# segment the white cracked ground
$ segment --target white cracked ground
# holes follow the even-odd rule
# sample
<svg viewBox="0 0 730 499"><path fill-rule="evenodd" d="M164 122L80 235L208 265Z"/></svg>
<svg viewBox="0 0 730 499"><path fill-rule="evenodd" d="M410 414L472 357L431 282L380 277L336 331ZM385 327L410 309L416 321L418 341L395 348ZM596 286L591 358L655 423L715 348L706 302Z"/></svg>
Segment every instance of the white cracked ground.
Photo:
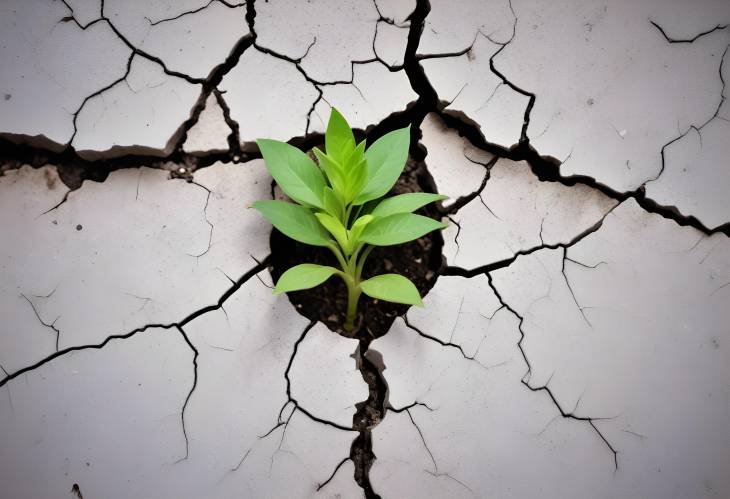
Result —
<svg viewBox="0 0 730 499"><path fill-rule="evenodd" d="M730 109L725 86L730 79L730 3L724 0L634 2L501 0L248 1L7 0L0 4L0 370L0 497L7 498L379 497L386 498L730 498ZM444 268L423 309L411 310L361 356L357 343L300 316L287 299L270 294L268 225L246 206L273 193L253 139L270 136L306 148L319 139L331 106L337 106L370 140L408 123L413 127L412 153L423 157L440 192L447 194ZM385 412L378 425L355 429L353 422L366 398ZM374 399L360 371L379 370Z"/></svg>

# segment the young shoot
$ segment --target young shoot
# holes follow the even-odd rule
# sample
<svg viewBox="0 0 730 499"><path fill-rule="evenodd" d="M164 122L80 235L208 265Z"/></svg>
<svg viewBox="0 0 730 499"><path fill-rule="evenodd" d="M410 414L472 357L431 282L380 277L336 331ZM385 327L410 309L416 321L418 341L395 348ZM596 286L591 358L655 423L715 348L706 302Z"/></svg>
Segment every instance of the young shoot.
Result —
<svg viewBox="0 0 730 499"><path fill-rule="evenodd" d="M284 142L258 138L257 143L270 173L281 189L293 202L262 200L253 204L280 232L293 239L309 245L326 247L335 255L339 268L308 263L297 265L283 273L275 286L274 294L307 289L320 285L335 274L345 282L348 295L345 330L350 331L354 328L358 301L362 293L374 298L402 304L424 306L415 285L407 277L391 273L362 280L364 264L374 247L396 245L417 239L432 231L446 227L442 222L412 212L430 203L445 199L442 195L421 192L404 194L383 198L396 182L406 164L410 142L410 126L386 134L367 148L365 142L356 143L352 130L342 115L333 107L325 135L325 151L313 149L319 165L302 151Z"/></svg>

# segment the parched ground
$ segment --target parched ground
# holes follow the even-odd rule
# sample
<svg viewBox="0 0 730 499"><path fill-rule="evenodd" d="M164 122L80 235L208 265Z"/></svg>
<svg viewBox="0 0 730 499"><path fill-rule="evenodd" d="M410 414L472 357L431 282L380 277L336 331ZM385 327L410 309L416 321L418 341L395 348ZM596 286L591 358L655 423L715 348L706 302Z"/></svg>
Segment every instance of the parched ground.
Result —
<svg viewBox="0 0 730 499"><path fill-rule="evenodd" d="M730 497L730 102L730 1L471 0L307 1L5 0L0 9L0 498L515 498L682 499ZM412 125L412 156L425 162L440 193L446 194L443 269L422 310L411 310L363 352L358 343L304 318L286 298L271 295L269 226L249 205L274 193L254 140L259 137L277 138L306 149L320 141L331 106L337 107L370 142L395 128ZM371 408L379 417L360 421Z"/></svg>

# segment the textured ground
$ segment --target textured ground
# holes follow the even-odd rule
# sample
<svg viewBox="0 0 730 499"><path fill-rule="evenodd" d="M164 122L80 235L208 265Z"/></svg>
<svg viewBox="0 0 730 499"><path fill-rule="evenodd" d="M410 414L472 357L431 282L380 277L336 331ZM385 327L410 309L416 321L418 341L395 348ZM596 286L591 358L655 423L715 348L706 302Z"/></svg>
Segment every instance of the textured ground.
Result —
<svg viewBox="0 0 730 499"><path fill-rule="evenodd" d="M0 498L311 498L728 498L730 494L730 105L730 4L726 0L633 2L502 0L291 1L9 0L0 3L0 362ZM372 141L387 131L412 124L412 155L425 160L440 192L448 195L443 270L423 309L412 310L363 353L355 340L343 338L301 316L286 299L270 293L268 225L247 206L273 192L254 139L279 138L306 149L320 140L331 105L336 107ZM378 425L361 423L364 400L385 414ZM369 469L361 457L371 452L377 457Z"/></svg>

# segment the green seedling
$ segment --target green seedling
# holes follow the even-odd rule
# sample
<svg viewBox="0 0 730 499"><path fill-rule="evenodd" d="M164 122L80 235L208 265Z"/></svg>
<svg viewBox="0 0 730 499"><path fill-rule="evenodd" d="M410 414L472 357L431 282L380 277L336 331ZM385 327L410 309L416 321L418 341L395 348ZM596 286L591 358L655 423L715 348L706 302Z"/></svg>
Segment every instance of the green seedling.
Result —
<svg viewBox="0 0 730 499"><path fill-rule="evenodd" d="M356 144L352 130L342 115L333 107L325 136L325 151L313 149L319 165L302 151L286 143L268 139L256 140L268 170L281 189L293 202L262 200L253 204L277 229L290 238L309 245L327 247L334 255L341 268L306 263L295 266L283 273L274 288L274 294L307 289L320 285L334 275L342 278L349 294L344 329L353 330L360 293L378 299L403 304L424 306L415 284L405 277L397 274L385 274L362 280L363 267L373 247L396 245L417 239L434 230L443 229L446 225L433 219L412 213L417 209L447 197L430 193L410 193L383 198L396 182L405 166L410 142L410 126L387 133L366 149L365 140Z"/></svg>

